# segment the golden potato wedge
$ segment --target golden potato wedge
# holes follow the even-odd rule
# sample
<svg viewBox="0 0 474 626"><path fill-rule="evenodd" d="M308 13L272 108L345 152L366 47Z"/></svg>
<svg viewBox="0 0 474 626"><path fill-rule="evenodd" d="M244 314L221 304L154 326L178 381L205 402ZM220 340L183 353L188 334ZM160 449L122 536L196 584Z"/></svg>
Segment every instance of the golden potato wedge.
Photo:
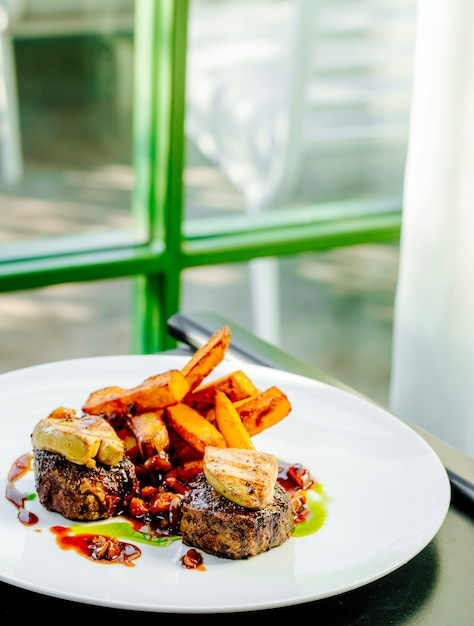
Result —
<svg viewBox="0 0 474 626"><path fill-rule="evenodd" d="M248 398L253 395L257 395L259 391L255 386L251 379L241 370L237 370L211 382L199 385L198 387L187 394L183 400L183 402L203 414L214 407L215 395L218 390L224 392L232 402Z"/></svg>
<svg viewBox="0 0 474 626"><path fill-rule="evenodd" d="M89 396L86 402L85 407L90 406L92 410L95 405L99 405L103 402L107 402L109 399L119 395L125 392L126 390L120 387L114 386L110 386L92 392ZM83 409L85 413L97 415L97 412L92 413L91 411L84 410L84 406Z"/></svg>
<svg viewBox="0 0 474 626"><path fill-rule="evenodd" d="M224 326L211 336L207 343L197 350L191 358L183 368L182 373L188 382L190 390L192 390L199 386L206 377L222 362L230 342L231 332L228 326Z"/></svg>
<svg viewBox="0 0 474 626"><path fill-rule="evenodd" d="M290 412L292 407L287 397L281 389L273 386L251 398L235 403L235 407L247 431L253 436L274 425L286 417Z"/></svg>
<svg viewBox="0 0 474 626"><path fill-rule="evenodd" d="M226 447L226 443L222 434L207 420L196 411L184 403L179 403L174 405L167 407L165 411L166 417L171 427L191 446L203 454L206 445L210 445L218 447Z"/></svg>
<svg viewBox="0 0 474 626"><path fill-rule="evenodd" d="M168 424L168 429L170 440L170 445L168 453L171 460L174 466L179 466L187 462L197 460L202 458L202 454L187 442Z"/></svg>
<svg viewBox="0 0 474 626"><path fill-rule="evenodd" d="M189 392L189 384L180 370L170 370L147 379L137 386L129 389L114 387L105 388L91 393L82 408L83 412L93 415L130 414L136 414L160 409L180 401Z"/></svg>
<svg viewBox="0 0 474 626"><path fill-rule="evenodd" d="M255 449L250 436L244 425L236 408L226 394L221 391L217 391L215 395L215 411L217 427L223 436L229 448L250 449Z"/></svg>
<svg viewBox="0 0 474 626"><path fill-rule="evenodd" d="M158 410L132 415L127 418L131 430L135 436L143 459L143 461L159 453L167 450L169 446L169 436L167 428L163 420L163 410Z"/></svg>

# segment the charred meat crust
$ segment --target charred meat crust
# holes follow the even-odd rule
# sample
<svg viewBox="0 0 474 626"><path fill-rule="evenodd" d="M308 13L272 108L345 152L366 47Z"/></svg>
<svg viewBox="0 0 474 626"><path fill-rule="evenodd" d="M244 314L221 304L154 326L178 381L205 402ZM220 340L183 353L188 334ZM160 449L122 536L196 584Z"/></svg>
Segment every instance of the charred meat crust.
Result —
<svg viewBox="0 0 474 626"><path fill-rule="evenodd" d="M108 466L98 463L93 469L70 462L61 455L44 450L34 448L33 465L36 491L40 502L47 510L57 512L68 519L79 521L91 521L109 518L124 512L132 496L139 489L134 465L126 455L116 466Z"/></svg>
<svg viewBox="0 0 474 626"><path fill-rule="evenodd" d="M189 490L181 503L181 517L180 528L183 543L195 547L215 556L230 559L246 559L281 545L292 535L295 524L293 507L288 495L280 485L276 484L273 502L262 510L251 510L235 504L217 492L207 481L204 474L200 474L194 481L189 484Z"/></svg>

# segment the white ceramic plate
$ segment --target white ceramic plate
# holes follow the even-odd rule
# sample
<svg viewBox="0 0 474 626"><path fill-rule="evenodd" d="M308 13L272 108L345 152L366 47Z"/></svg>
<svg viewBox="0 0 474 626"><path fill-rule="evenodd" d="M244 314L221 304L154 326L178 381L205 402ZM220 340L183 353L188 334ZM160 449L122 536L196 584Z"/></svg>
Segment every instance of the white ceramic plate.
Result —
<svg viewBox="0 0 474 626"><path fill-rule="evenodd" d="M0 579L28 590L94 605L154 612L203 613L233 612L280 607L324 598L363 586L395 570L417 555L437 533L449 509L450 489L447 474L435 453L415 432L376 404L319 382L269 368L247 365L242 367L260 389L276 385L288 395L294 409L285 420L254 438L256 448L273 453L286 461L304 463L322 484L328 500L326 522L314 535L291 538L280 547L245 561L233 561L204 555L205 571L185 570L178 561L187 549L179 540L166 548L140 544L142 555L133 567L94 563L72 551L61 551L49 529L54 525L72 525L57 514L46 512L36 500L27 507L39 516L39 524L28 528L18 521L16 508L3 496L0 500ZM130 387L159 372L184 366L187 357L167 355L82 358L31 367L0 375L0 471L1 491L4 495L10 466L20 455L31 450L30 435L35 423L59 405L79 409L91 391L110 385ZM16 484L23 491L34 491L33 473L29 473ZM241 367L226 361L214 371L214 378Z"/></svg>

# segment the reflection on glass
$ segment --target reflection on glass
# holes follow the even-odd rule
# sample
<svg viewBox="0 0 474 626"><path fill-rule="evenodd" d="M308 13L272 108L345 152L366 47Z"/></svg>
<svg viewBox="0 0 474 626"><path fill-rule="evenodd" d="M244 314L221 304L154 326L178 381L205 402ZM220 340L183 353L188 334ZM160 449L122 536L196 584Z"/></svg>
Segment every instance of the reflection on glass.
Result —
<svg viewBox="0 0 474 626"><path fill-rule="evenodd" d="M131 121L133 46L133 0L78 1L24 0L0 5L1 64L0 115L4 123L0 132L1 155L0 180L0 243L60 235L131 227L130 199L133 182L131 163ZM18 136L14 133L15 113L18 119ZM19 149L19 161L15 162L15 144Z"/></svg>
<svg viewBox="0 0 474 626"><path fill-rule="evenodd" d="M93 356L129 354L131 343L131 317L130 312L132 288L131 279L116 280L62 285L24 292L14 292L0 295L0 334L1 340L0 363L0 374L9 371L41 363Z"/></svg>

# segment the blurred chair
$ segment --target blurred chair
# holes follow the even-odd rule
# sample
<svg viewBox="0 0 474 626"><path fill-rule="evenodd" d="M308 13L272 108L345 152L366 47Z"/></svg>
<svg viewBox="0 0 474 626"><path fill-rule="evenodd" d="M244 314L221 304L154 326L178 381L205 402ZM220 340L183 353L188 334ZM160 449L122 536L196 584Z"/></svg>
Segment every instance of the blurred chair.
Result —
<svg viewBox="0 0 474 626"><path fill-rule="evenodd" d="M405 158L411 83L412 46L415 23L415 0L263 0L210 2L205 0L191 0L188 53L186 134L199 150L223 171L243 197L249 215L280 206L380 195L401 194ZM274 259L255 259L249 263L254 333L277 345L280 340L278 260Z"/></svg>
<svg viewBox="0 0 474 626"><path fill-rule="evenodd" d="M99 33L104 34L129 33L133 32L134 14L134 0L0 0L0 180L4 183L16 183L23 176L23 162L21 141L14 47L14 40L20 38L36 38ZM114 52L124 58L119 46Z"/></svg>

